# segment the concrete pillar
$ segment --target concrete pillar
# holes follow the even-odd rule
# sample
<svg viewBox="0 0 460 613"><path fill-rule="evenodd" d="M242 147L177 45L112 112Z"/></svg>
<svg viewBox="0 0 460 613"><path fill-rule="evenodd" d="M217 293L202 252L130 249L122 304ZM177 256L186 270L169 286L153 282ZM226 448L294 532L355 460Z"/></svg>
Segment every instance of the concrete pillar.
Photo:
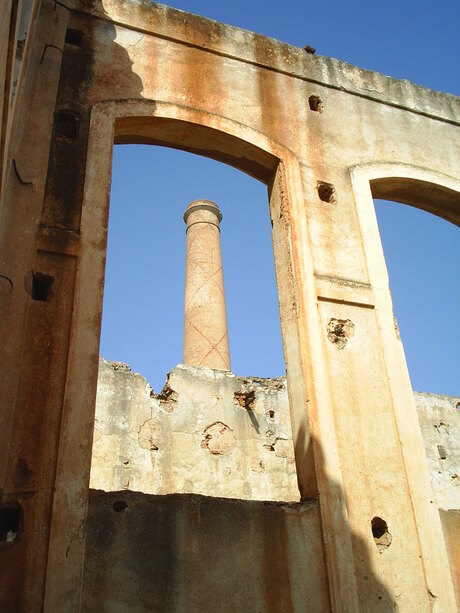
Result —
<svg viewBox="0 0 460 613"><path fill-rule="evenodd" d="M183 360L184 364L208 367L221 370L230 370L230 361L221 253L219 224L223 216L216 204L208 200L196 200L189 204L184 214L184 220L187 224L186 235L185 311L184 316L184 339Z"/></svg>

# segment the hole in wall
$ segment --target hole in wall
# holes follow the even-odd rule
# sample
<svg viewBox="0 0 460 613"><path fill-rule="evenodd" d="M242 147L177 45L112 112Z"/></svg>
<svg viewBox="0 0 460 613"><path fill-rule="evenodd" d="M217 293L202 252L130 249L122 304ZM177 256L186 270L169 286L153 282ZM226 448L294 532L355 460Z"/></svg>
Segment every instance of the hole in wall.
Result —
<svg viewBox="0 0 460 613"><path fill-rule="evenodd" d="M116 512L120 512L124 511L127 507L128 506L126 502L127 501L115 501L112 506L113 510Z"/></svg>
<svg viewBox="0 0 460 613"><path fill-rule="evenodd" d="M234 398L237 404L243 408L247 409L252 410L254 409L255 401L255 390L249 391L240 391L234 393Z"/></svg>
<svg viewBox="0 0 460 613"><path fill-rule="evenodd" d="M387 549L391 544L392 540L392 535L389 533L387 524L385 520L377 516L371 519L371 524L372 534L376 545L380 553Z"/></svg>
<svg viewBox="0 0 460 613"><path fill-rule="evenodd" d="M439 445L437 446L439 458L442 460L444 460L448 458L446 449L444 445Z"/></svg>
<svg viewBox="0 0 460 613"><path fill-rule="evenodd" d="M11 543L18 539L19 534L22 522L22 508L17 504L13 504L9 505L4 505L0 506L0 542Z"/></svg>
<svg viewBox="0 0 460 613"><path fill-rule="evenodd" d="M374 517L371 522L372 528L372 532L373 536L377 539L382 537L388 530L387 524L382 518L378 517Z"/></svg>
<svg viewBox="0 0 460 613"><path fill-rule="evenodd" d="M40 301L49 302L51 298L52 294L52 286L54 282L54 277L38 272L33 274L32 281L31 298L36 301Z"/></svg>
<svg viewBox="0 0 460 613"><path fill-rule="evenodd" d="M343 349L347 344L349 339L355 335L355 327L352 321L348 319L346 320L331 318L328 323L327 330L327 334L328 340L332 343L339 349Z"/></svg>
<svg viewBox="0 0 460 613"><path fill-rule="evenodd" d="M335 188L332 184L320 181L317 184L317 190L320 200L324 202L331 203L335 203L337 200Z"/></svg>
<svg viewBox="0 0 460 613"><path fill-rule="evenodd" d="M16 52L16 58L18 61L22 61L23 59L24 50L25 46L25 39L23 39L17 41Z"/></svg>
<svg viewBox="0 0 460 613"><path fill-rule="evenodd" d="M321 113L323 112L323 105L322 101L320 97L315 95L311 95L309 98L309 104L310 110Z"/></svg>
<svg viewBox="0 0 460 613"><path fill-rule="evenodd" d="M450 429L449 423L446 421L440 420L439 423L434 423L434 428L439 434L444 435L446 434L449 435Z"/></svg>
<svg viewBox="0 0 460 613"><path fill-rule="evenodd" d="M69 110L61 110L56 113L55 120L55 136L58 141L67 142L74 142L79 137L80 120L80 116L77 112Z"/></svg>
<svg viewBox="0 0 460 613"><path fill-rule="evenodd" d="M65 39L65 43L73 46L80 47L81 47L83 38L83 32L80 30L75 29L71 29L69 28L66 32Z"/></svg>

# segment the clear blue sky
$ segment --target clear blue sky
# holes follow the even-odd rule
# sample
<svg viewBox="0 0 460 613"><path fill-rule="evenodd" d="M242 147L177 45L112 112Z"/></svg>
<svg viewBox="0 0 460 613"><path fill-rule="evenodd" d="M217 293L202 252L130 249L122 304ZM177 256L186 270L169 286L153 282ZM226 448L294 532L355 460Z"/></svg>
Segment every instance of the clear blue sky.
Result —
<svg viewBox="0 0 460 613"><path fill-rule="evenodd" d="M162 388L167 371L182 360L185 227L181 217L188 202L198 198L214 199L223 210L222 243L232 369L238 375L278 376L285 373L282 351L266 187L242 173L220 163L182 152L149 146L117 146L114 151L109 241L100 354L108 359L124 361L147 378L157 392ZM439 90L460 94L460 1L340 2L309 3L297 1L274 2L267 0L221 2L206 0L175 1L172 6L277 38L296 46L313 45L319 53ZM376 206L394 302L414 390L460 395L460 311L460 230L444 221L407 206L379 201ZM244 208L245 224L240 223Z"/></svg>

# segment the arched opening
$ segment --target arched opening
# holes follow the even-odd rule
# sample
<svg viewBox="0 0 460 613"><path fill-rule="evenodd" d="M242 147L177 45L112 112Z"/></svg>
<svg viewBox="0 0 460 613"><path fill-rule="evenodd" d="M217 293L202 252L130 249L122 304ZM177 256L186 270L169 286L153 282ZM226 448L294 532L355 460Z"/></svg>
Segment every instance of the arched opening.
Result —
<svg viewBox="0 0 460 613"><path fill-rule="evenodd" d="M391 400L387 408L392 411L396 422L397 434L405 461L406 476L412 485L411 499L416 519L422 525L435 526L441 543L444 529L444 540L448 547L450 542L456 540L448 534L454 534L455 528L447 529L440 517L428 483L430 476L430 452L436 454L435 461L444 462L437 447L428 450L421 431L417 410L417 402L412 389L402 343L395 325L393 305L389 289L391 282L391 268L386 266L373 198L393 199L433 213L444 219L458 224L458 213L460 209L460 184L455 178L432 170L399 163L376 163L353 168L350 173L366 259L369 281L373 291L376 318L379 328ZM434 431L443 424L438 421L434 424L429 424L425 431ZM438 473L431 482L435 490ZM389 208L395 206L385 202L380 206ZM454 555L451 559L452 568L456 566ZM426 491L430 491L428 504L426 504ZM421 539L422 549L427 544ZM405 233L412 233L411 228ZM406 210L409 216L412 211Z"/></svg>
<svg viewBox="0 0 460 613"><path fill-rule="evenodd" d="M113 143L138 143L161 144L202 153L245 171L268 185L275 249L274 256L280 306L281 324L293 437L296 441L297 475L301 497L315 496L317 489L307 422L308 397L306 387L309 383L304 365L301 346L310 342L293 309L296 303L293 265L289 247L289 232L300 215L303 205L303 194L299 164L291 152L264 135L234 122L197 110L174 105L144 101L98 103L92 108L80 231L84 247L80 256L72 325L72 343L67 364L66 398L72 399L63 415L63 427L78 436L81 444L77 455L71 436L60 445L55 485L52 526L58 534L71 533L85 522L88 506L87 502L91 456L91 435L94 418L105 263L112 153ZM54 535L51 564L58 563L59 556L66 556L65 545ZM311 263L308 245L303 242L299 245L297 257ZM68 577L80 571L83 558L82 547ZM150 433L147 429L142 440L150 448ZM249 408L240 407L250 421ZM314 308L309 308L307 313L314 313ZM272 419L269 410L266 419ZM279 454L284 453L280 443ZM270 453L276 454L276 447Z"/></svg>
<svg viewBox="0 0 460 613"><path fill-rule="evenodd" d="M455 433L449 423L456 422L457 400L459 394L458 348L460 341L460 328L458 322L458 304L460 297L460 280L458 274L460 259L459 239L460 191L454 181L438 176L431 181L426 170L426 180L415 177L381 178L371 182L373 195L388 200L395 198L398 202L375 202L377 215L392 295L394 312L398 322L396 330L401 336L413 389L421 393L414 394L419 422L404 432L405 402L396 407L403 444L419 425L424 433L424 446L431 472L434 508L438 511L454 584L457 580L454 570L458 564L456 549L458 526L458 511L454 510L456 497L457 475L448 450L455 446ZM400 202L412 205L408 207L401 206Z"/></svg>
<svg viewBox="0 0 460 613"><path fill-rule="evenodd" d="M456 227L460 219L460 193L457 182L451 178L429 170L394 164L376 164L362 171L369 178L372 195L377 201L376 205L380 227L380 234L377 239L377 225L366 237L367 250L371 250L369 240L375 241L374 252L381 238L387 259L386 265L380 258L369 264L374 284L384 290L388 269L396 318L400 320L409 369L414 380L412 384L415 389L447 394L456 392L458 379L455 375L455 348L458 344L458 328L455 324L458 295L458 231ZM364 219L363 211L359 203L359 211L363 227L371 227ZM354 174L355 188L360 185L359 171ZM395 253L389 253L390 244L396 248ZM406 208L388 200L410 205ZM419 367L416 375L415 366L418 362Z"/></svg>
<svg viewBox="0 0 460 613"><path fill-rule="evenodd" d="M151 111L151 104L135 103L141 109L132 109L132 103L127 103L127 108L121 110L129 116L115 118L115 144L149 144L164 145L223 161L268 185L271 222L275 245L275 264L279 300L284 309L280 309L289 397L287 413L291 412L291 419L281 419L283 432L278 436L275 427L278 416L274 408L263 403L264 411L263 420L259 419L250 398L254 386L263 395L263 382L253 375L238 382L231 399L232 411L239 410L245 421L244 428L257 436L266 437L264 450L270 461L289 463L291 467L295 465L291 439L302 441L302 463L297 468L297 480L302 494L315 491L315 477L311 462L305 412L305 379L298 376L302 358L298 349L299 335L297 319L290 312L295 306L293 272L287 232L286 217L291 207L300 205L301 190L292 192L292 188L300 185L297 163L291 155L259 134L255 134L240 126L226 125L222 118L205 117L205 124L160 117L140 116L132 117L130 111ZM90 147L88 165L94 160L86 191L86 200L94 202L103 201L104 178L110 177L110 167L107 163L107 155L111 155L112 148L105 147L105 157L97 144L97 131L107 125L107 107L93 114L94 138L94 158ZM147 451L148 465L155 458L150 455L156 451L155 432L158 424L149 421L144 430L133 433L136 440ZM195 427L196 434L203 436L199 447L214 457L216 446L209 438L213 424L205 422ZM174 386L167 386L161 394L152 394L162 410L174 412L171 403L176 397ZM250 463L252 473L264 473L264 462L248 453L246 461ZM130 465L129 458L120 457L120 469ZM246 486L245 497L260 497ZM286 400L286 383L276 382L280 391L283 386ZM227 430L223 429L217 435L227 437ZM292 471L283 472L291 481ZM240 130L247 141L236 136ZM99 210L96 214L108 215L106 210ZM182 220L179 221L180 233L184 231ZM184 115L193 115L192 110L186 109ZM92 244L102 247L95 237ZM120 106L112 109L108 109L120 113ZM218 122L219 129L209 126ZM167 115L172 109L166 105ZM99 435L95 431L95 444ZM91 223L91 231L97 227Z"/></svg>
<svg viewBox="0 0 460 613"><path fill-rule="evenodd" d="M107 491L130 490L150 494L189 493L224 497L286 501L299 499L282 347L266 186L225 164L173 149L148 145L119 145L114 148L101 344L101 357L96 405L96 418L90 488ZM203 197L218 203L223 216L220 228L232 374L188 365L181 366L184 315L185 225L182 217L189 202Z"/></svg>
<svg viewBox="0 0 460 613"><path fill-rule="evenodd" d="M458 306L460 299L460 280L458 272L460 266L459 231L455 225L426 211L432 201L425 198L426 207L404 206L397 202L375 200L375 204L380 234L389 276L394 312L405 353L413 390L453 396L460 393L458 371L458 347L460 343L460 328L458 324ZM424 194L419 184L416 194ZM452 219L456 213L452 209Z"/></svg>
<svg viewBox="0 0 460 613"><path fill-rule="evenodd" d="M387 176L373 179L370 181L373 197L379 199L399 202L421 209L438 216L456 225L460 225L460 197L457 191L451 188L433 181L407 176Z"/></svg>

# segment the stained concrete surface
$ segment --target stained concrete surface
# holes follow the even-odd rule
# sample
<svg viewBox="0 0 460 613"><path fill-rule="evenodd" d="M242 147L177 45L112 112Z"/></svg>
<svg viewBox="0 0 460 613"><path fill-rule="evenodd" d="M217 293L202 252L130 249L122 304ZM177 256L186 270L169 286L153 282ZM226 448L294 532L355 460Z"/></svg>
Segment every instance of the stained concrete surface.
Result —
<svg viewBox="0 0 460 613"><path fill-rule="evenodd" d="M452 509L447 511L440 510L440 515L446 544L449 560L449 564L453 582L456 593L457 603L460 603L460 509Z"/></svg>
<svg viewBox="0 0 460 613"><path fill-rule="evenodd" d="M134 492L105 492L90 490L90 497L82 611L87 613L196 612L232 613L236 611L263 612L299 611L317 613L329 610L328 592L317 501L292 504L242 501L191 495L151 496Z"/></svg>
<svg viewBox="0 0 460 613"><path fill-rule="evenodd" d="M131 371L128 365L100 359L90 487L107 491L132 490L151 494L190 493L255 500L297 501L300 497L297 484L287 390L285 378L274 379L246 378L215 370L179 365L169 373L166 385L160 394L156 395L144 377Z"/></svg>
<svg viewBox="0 0 460 613"><path fill-rule="evenodd" d="M414 395L431 475L431 481L434 494L434 501L439 509L449 560L450 568L458 602L460 607L460 398L426 393L415 393Z"/></svg>
<svg viewBox="0 0 460 613"><path fill-rule="evenodd" d="M169 373L163 391L157 395L143 376L130 370L129 365L100 359L98 389L90 487L107 491L131 490L152 494L189 493L253 500L295 501L299 500L286 378L269 379L239 377L229 372L179 365ZM442 510L460 509L460 411L457 407L460 399L436 394L413 392L437 505Z"/></svg>
<svg viewBox="0 0 460 613"><path fill-rule="evenodd" d="M222 517L217 539L224 542L215 552L215 562L210 566L217 575L200 582L204 589L192 588L188 576L194 555L205 558L211 536L207 531L197 534L192 526L204 505L207 510L215 506L217 513L231 514L239 531L241 518L236 520L235 513L246 521L256 516L262 524L249 530L265 530L265 522L273 527L272 541L280 542L280 518L292 522L291 515L310 514L299 521L315 531L317 518L310 505L282 505L265 502L255 507L240 505L233 498L264 501L299 501L286 380L236 377L233 373L181 365L172 370L161 393L156 394L145 379L125 364L100 358L96 418L90 487L105 491L92 491L89 512L90 539L87 552L89 567L97 566L98 585L104 585L104 595L98 590L92 593L94 579L86 575L85 584L88 611L99 610L127 611L134 602L137 610L201 610L207 590L221 598L219 611L232 610L235 605L257 611L262 592L246 586L229 600L230 582L240 585L248 560L242 563L234 544L229 544L230 523L222 530ZM415 392L414 397L430 470L435 504L439 507L454 585L460 595L460 562L458 545L460 534L460 399L441 395ZM155 540L155 565L147 563L144 537ZM191 558L183 553L186 525L195 548ZM261 556L261 548L251 539L244 556ZM150 531L152 521L156 531L163 527L160 546ZM228 573L226 557L230 556L239 568ZM164 516L171 507L174 516L165 528ZM218 581L218 573L226 573L228 583ZM306 595L302 591L288 596L301 599ZM296 554L290 551L288 563L292 563ZM139 553L134 563L133 545ZM176 494L165 497L148 494ZM121 580L124 572L129 581ZM310 541L305 551L311 552ZM309 589L316 590L314 581Z"/></svg>
<svg viewBox="0 0 460 613"><path fill-rule="evenodd" d="M460 398L435 394L415 392L414 397L431 475L431 480L438 507L443 510L460 509Z"/></svg>

